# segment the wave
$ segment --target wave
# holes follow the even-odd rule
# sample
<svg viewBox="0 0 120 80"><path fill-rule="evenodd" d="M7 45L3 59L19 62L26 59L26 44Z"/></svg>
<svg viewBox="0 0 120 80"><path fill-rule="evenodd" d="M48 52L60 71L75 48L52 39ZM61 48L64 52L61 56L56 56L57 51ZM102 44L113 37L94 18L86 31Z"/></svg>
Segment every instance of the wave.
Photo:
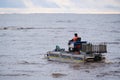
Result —
<svg viewBox="0 0 120 80"><path fill-rule="evenodd" d="M106 44L120 44L120 42L114 41L116 42L103 42Z"/></svg>
<svg viewBox="0 0 120 80"><path fill-rule="evenodd" d="M55 22L60 23L72 23L76 21L68 20L58 20Z"/></svg>
<svg viewBox="0 0 120 80"><path fill-rule="evenodd" d="M120 33L120 31L116 30L113 30L109 32L117 33Z"/></svg>
<svg viewBox="0 0 120 80"><path fill-rule="evenodd" d="M24 61L20 61L22 62L18 62L18 64L27 65L38 65L39 63L32 62Z"/></svg>
<svg viewBox="0 0 120 80"><path fill-rule="evenodd" d="M118 21L114 21L110 23L120 23L119 19Z"/></svg>
<svg viewBox="0 0 120 80"><path fill-rule="evenodd" d="M0 27L0 30L23 30L36 29L64 29L66 28L60 27L55 28L57 27L19 27L11 26L9 27Z"/></svg>
<svg viewBox="0 0 120 80"><path fill-rule="evenodd" d="M0 74L0 76L31 76L27 74L22 74L18 73L20 74Z"/></svg>

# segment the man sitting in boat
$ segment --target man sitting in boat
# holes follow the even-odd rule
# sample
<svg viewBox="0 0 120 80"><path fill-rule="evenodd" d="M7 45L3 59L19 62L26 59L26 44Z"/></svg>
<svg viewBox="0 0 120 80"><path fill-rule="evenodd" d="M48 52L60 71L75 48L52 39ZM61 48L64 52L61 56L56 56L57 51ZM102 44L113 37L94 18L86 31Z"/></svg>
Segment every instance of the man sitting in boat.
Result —
<svg viewBox="0 0 120 80"><path fill-rule="evenodd" d="M70 52L74 52L78 54L80 54L80 46L81 42L81 38L80 36L79 38L77 33L75 33L73 39L69 41L68 46L69 44L69 50Z"/></svg>

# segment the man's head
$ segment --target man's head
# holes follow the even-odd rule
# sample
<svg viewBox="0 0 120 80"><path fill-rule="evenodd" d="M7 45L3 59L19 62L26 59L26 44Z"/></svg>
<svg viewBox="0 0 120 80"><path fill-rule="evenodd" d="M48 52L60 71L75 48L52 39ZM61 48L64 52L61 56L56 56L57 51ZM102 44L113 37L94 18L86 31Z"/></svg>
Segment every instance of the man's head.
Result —
<svg viewBox="0 0 120 80"><path fill-rule="evenodd" d="M74 35L76 38L78 36L76 32Z"/></svg>

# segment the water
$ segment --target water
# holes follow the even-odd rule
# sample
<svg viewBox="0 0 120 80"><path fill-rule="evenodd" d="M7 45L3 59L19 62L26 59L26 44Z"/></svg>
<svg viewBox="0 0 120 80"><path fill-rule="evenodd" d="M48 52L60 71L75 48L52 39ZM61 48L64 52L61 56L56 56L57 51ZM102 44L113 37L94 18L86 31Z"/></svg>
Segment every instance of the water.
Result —
<svg viewBox="0 0 120 80"><path fill-rule="evenodd" d="M119 52L120 46L120 26L119 28L120 22L120 14L116 15L110 14L111 15L83 14L2 14L4 15L0 15L0 80L50 80L54 80L58 79L63 80L102 80L106 80L106 78L110 80L119 80L120 76L120 50ZM53 62L47 61L44 57L47 51L53 50L54 49L56 45L58 45L63 48L67 49L67 42L72 38L74 33L78 33L82 38L82 40L94 43L107 42L108 52L109 53L105 54L106 58L106 63L90 63L82 64L84 63L78 64L65 63ZM58 76L57 77L53 74L58 74Z"/></svg>

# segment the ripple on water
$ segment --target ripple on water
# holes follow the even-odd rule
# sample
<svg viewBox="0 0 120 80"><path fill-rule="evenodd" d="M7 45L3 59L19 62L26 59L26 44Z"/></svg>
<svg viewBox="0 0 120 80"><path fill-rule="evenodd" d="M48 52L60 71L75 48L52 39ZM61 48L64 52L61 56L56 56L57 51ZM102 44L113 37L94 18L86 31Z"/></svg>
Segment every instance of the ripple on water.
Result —
<svg viewBox="0 0 120 80"><path fill-rule="evenodd" d="M0 74L0 76L31 76L27 74L22 74L18 73L20 74Z"/></svg>

